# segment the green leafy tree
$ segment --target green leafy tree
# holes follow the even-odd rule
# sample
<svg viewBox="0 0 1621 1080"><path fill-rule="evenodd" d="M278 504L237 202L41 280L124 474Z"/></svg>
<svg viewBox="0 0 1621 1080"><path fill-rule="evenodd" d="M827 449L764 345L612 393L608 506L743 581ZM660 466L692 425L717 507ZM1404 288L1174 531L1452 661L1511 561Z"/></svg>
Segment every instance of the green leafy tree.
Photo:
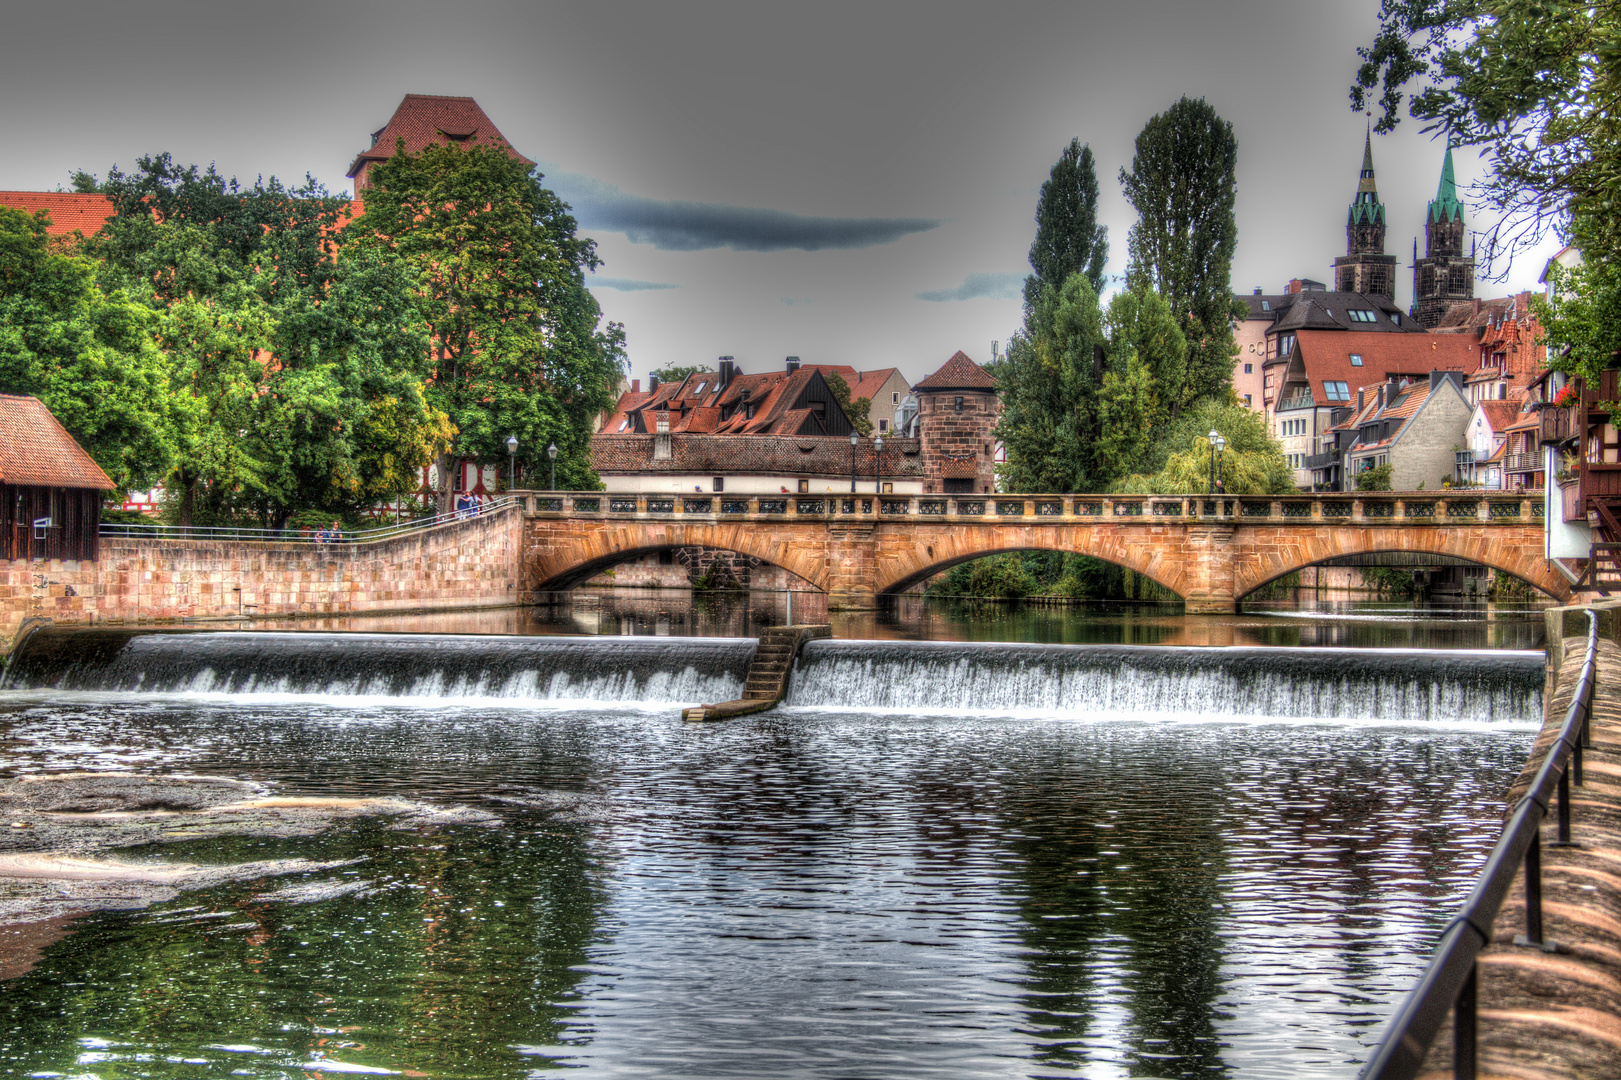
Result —
<svg viewBox="0 0 1621 1080"><path fill-rule="evenodd" d="M171 393L167 361L153 340L154 312L122 291L104 292L96 283L96 267L88 258L51 251L47 233L48 217L0 207L0 393L37 396L120 488L145 487L161 477L176 454L176 429L186 423L185 411Z"/></svg>
<svg viewBox="0 0 1621 1080"><path fill-rule="evenodd" d="M1356 486L1358 491L1387 491L1391 490L1392 465L1385 464L1363 469L1356 476Z"/></svg>
<svg viewBox="0 0 1621 1080"><path fill-rule="evenodd" d="M1411 115L1432 130L1441 128L1456 145L1478 147L1487 155L1491 168L1476 194L1501 214L1486 236L1486 258L1512 257L1537 242L1551 228L1565 230L1591 261L1621 257L1621 111L1621 7L1613 2L1578 4L1554 0L1383 0L1378 33L1371 44L1358 49L1362 61L1350 94L1354 108L1380 107L1377 131L1394 130L1405 97Z"/></svg>
<svg viewBox="0 0 1621 1080"><path fill-rule="evenodd" d="M1096 490L1105 477L1095 454L1098 425L1097 395L1102 385L1105 368L1106 342L1098 299L1085 275L1077 272L1066 279L1061 290L1043 285L1034 305L1027 310L1025 331L1011 339L1006 359L996 368L1002 406L996 436L1004 442L1006 462L998 469L1010 492L1063 492Z"/></svg>
<svg viewBox="0 0 1621 1080"><path fill-rule="evenodd" d="M433 368L427 383L429 403L449 416L458 431L453 445L440 459L441 506L448 506L450 453L487 460L503 460L508 434L517 435L524 456L540 454L550 442L558 446L557 468L562 483L579 487L598 487L587 453L593 419L613 404L613 392L624 372L623 331L616 323L600 328L600 310L584 284L584 272L599 265L592 240L578 238L566 205L540 183L540 175L498 146L429 145L419 154L406 153L401 143L395 156L373 167L363 214L348 231L375 236L393 247L414 269L419 280L418 307L428 327Z"/></svg>
<svg viewBox="0 0 1621 1080"><path fill-rule="evenodd" d="M1134 357L1142 364L1153 391L1153 408L1146 418L1145 426L1157 427L1170 419L1184 399L1187 367L1187 343L1169 303L1155 292L1127 290L1118 293L1111 299L1105 322L1111 358L1116 365L1125 357Z"/></svg>
<svg viewBox="0 0 1621 1080"><path fill-rule="evenodd" d="M708 372L712 370L708 365L672 365L652 370L651 375L655 376L661 383L680 383L693 374Z"/></svg>
<svg viewBox="0 0 1621 1080"><path fill-rule="evenodd" d="M1134 474L1116 482L1113 491L1133 493L1191 494L1209 491L1211 455L1208 433L1214 429L1227 440L1221 463L1224 490L1230 494L1285 494L1297 491L1292 471L1280 445L1267 432L1263 420L1250 409L1230 401L1207 400L1188 410L1164 429L1161 439L1170 452L1154 473Z"/></svg>
<svg viewBox="0 0 1621 1080"><path fill-rule="evenodd" d="M850 399L851 390L846 380L838 372L830 372L825 381L856 431L863 436L871 435L873 427L870 417L871 401L867 398Z"/></svg>
<svg viewBox="0 0 1621 1080"><path fill-rule="evenodd" d="M1074 273L1084 273L1094 291L1101 294L1108 251L1107 228L1097 222L1098 183L1091 148L1073 138L1052 168L1049 179L1041 186L1036 213L1037 232L1028 257L1035 274L1026 284L1026 296L1032 300L1042 285L1060 288Z"/></svg>
<svg viewBox="0 0 1621 1080"><path fill-rule="evenodd" d="M1230 123L1223 121L1203 99L1182 98L1174 106L1150 119L1136 139L1132 168L1120 170L1121 185L1139 216L1129 233L1127 287L1137 293L1158 292L1169 304L1186 338L1187 358L1183 402L1223 393L1229 387L1237 351L1230 324L1234 309L1230 280L1237 233L1235 215L1237 143Z"/></svg>

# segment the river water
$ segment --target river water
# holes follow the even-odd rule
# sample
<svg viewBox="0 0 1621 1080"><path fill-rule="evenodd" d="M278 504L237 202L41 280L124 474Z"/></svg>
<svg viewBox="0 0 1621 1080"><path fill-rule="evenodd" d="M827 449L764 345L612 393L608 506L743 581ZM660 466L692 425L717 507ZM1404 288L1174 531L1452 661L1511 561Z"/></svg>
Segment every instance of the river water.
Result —
<svg viewBox="0 0 1621 1080"><path fill-rule="evenodd" d="M1534 612L1356 607L1199 620L1151 610L990 612L933 605L863 617L861 638L808 645L785 709L720 725L682 724L679 705L737 695L753 644L733 629L782 598L754 598L730 607L600 595L548 611L381 625L423 633L45 634L28 646L0 697L9 781L52 782L86 772L234 780L278 797L267 805L359 808L309 827L235 829L165 808L140 847L93 850L104 819L75 818L87 857L147 865L278 869L185 887L148 906L83 913L0 989L0 1074L22 1076L165 1077L373 1074L516 1078L573 1066L601 1076L973 1077L1353 1077L1490 848L1541 711L1540 619ZM0 881L0 913L48 915L62 898ZM4 839L49 848L52 815L35 813Z"/></svg>

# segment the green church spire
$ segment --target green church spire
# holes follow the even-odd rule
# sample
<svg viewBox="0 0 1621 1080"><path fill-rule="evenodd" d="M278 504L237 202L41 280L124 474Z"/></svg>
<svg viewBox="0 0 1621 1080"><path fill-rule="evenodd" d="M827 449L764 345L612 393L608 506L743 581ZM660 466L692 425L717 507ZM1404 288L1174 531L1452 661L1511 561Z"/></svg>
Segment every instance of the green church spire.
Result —
<svg viewBox="0 0 1621 1080"><path fill-rule="evenodd" d="M1450 137L1447 143L1436 199L1428 205L1428 218L1430 222L1449 221L1461 221L1463 217L1463 206L1457 195Z"/></svg>

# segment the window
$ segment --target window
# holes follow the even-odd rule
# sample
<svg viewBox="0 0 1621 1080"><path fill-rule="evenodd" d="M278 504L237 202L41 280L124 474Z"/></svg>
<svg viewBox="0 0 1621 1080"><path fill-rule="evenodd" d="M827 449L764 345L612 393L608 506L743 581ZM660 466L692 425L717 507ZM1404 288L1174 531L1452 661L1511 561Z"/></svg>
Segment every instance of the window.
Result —
<svg viewBox="0 0 1621 1080"><path fill-rule="evenodd" d="M961 413L964 408L964 397L960 396L956 396L954 399L954 411Z"/></svg>
<svg viewBox="0 0 1621 1080"><path fill-rule="evenodd" d="M1263 299L1261 302L1261 310L1264 312L1270 312L1270 304L1268 300Z"/></svg>
<svg viewBox="0 0 1621 1080"><path fill-rule="evenodd" d="M1280 355L1285 356L1291 355L1295 338L1293 334L1286 334L1279 337L1279 351Z"/></svg>
<svg viewBox="0 0 1621 1080"><path fill-rule="evenodd" d="M1325 380L1323 384L1326 397L1328 401L1350 401L1348 383L1345 381L1331 381Z"/></svg>
<svg viewBox="0 0 1621 1080"><path fill-rule="evenodd" d="M724 492L724 477L713 477L712 490L715 492Z"/></svg>
<svg viewBox="0 0 1621 1080"><path fill-rule="evenodd" d="M899 404L900 396L898 392L892 392L892 404Z"/></svg>
<svg viewBox="0 0 1621 1080"><path fill-rule="evenodd" d="M1363 360L1361 354L1350 354L1350 361L1352 366L1360 367L1363 366Z"/></svg>
<svg viewBox="0 0 1621 1080"><path fill-rule="evenodd" d="M1244 363L1244 374L1248 375L1253 374L1253 363Z"/></svg>
<svg viewBox="0 0 1621 1080"><path fill-rule="evenodd" d="M878 422L878 429L880 433L888 432L888 420L881 418Z"/></svg>
<svg viewBox="0 0 1621 1080"><path fill-rule="evenodd" d="M1377 314L1373 310L1363 309L1352 309L1347 312L1349 318L1353 321L1367 323L1373 323L1377 321Z"/></svg>
<svg viewBox="0 0 1621 1080"><path fill-rule="evenodd" d="M658 554L658 563L661 565L673 565L675 553L672 549L663 549Z"/></svg>
<svg viewBox="0 0 1621 1080"><path fill-rule="evenodd" d="M800 479L797 483L797 491L801 494L809 494L809 481L806 479Z"/></svg>
<svg viewBox="0 0 1621 1080"><path fill-rule="evenodd" d="M1245 407L1253 408L1252 395L1250 394L1243 395Z"/></svg>
<svg viewBox="0 0 1621 1080"><path fill-rule="evenodd" d="M1392 313L1390 317L1393 323L1399 327L1401 324L1401 315L1398 313Z"/></svg>
<svg viewBox="0 0 1621 1080"><path fill-rule="evenodd" d="M620 432L624 432L630 423L628 416L626 419L622 421L617 430Z"/></svg>

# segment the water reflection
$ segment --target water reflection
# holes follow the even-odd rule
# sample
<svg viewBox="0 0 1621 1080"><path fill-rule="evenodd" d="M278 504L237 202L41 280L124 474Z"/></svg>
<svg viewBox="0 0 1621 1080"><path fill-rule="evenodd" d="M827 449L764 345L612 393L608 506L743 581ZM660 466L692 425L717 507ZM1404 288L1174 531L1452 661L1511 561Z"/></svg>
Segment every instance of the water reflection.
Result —
<svg viewBox="0 0 1621 1080"><path fill-rule="evenodd" d="M793 593L791 615L795 622L829 622L839 638L915 640L1018 641L1063 644L1118 644L1228 646L1542 649L1544 642L1543 603L1513 604L1316 598L1248 604L1236 615L1185 615L1179 605L1110 603L1057 606L980 602L909 595L887 599L880 611L828 613L823 593ZM582 588L554 595L542 606L440 614L248 621L245 627L284 630L389 630L418 633L564 634L749 637L789 620L789 595L781 592L696 593L686 590Z"/></svg>
<svg viewBox="0 0 1621 1080"><path fill-rule="evenodd" d="M1531 731L1267 724L1034 721L788 710L721 726L684 725L667 713L295 705L209 706L176 700L13 705L0 712L14 770L73 769L100 764L107 749L150 767L278 782L285 794L392 795L495 812L498 825L395 828L373 822L305 838L187 839L180 819L172 842L136 855L217 863L288 856L361 862L299 878L221 886L142 913L92 915L0 996L0 1073L282 1078L296 1070L410 1070L435 1077L520 1079L541 1068L577 1066L602 1075L981 1077L1054 1076L1351 1077L1497 833L1501 792L1522 761Z"/></svg>

